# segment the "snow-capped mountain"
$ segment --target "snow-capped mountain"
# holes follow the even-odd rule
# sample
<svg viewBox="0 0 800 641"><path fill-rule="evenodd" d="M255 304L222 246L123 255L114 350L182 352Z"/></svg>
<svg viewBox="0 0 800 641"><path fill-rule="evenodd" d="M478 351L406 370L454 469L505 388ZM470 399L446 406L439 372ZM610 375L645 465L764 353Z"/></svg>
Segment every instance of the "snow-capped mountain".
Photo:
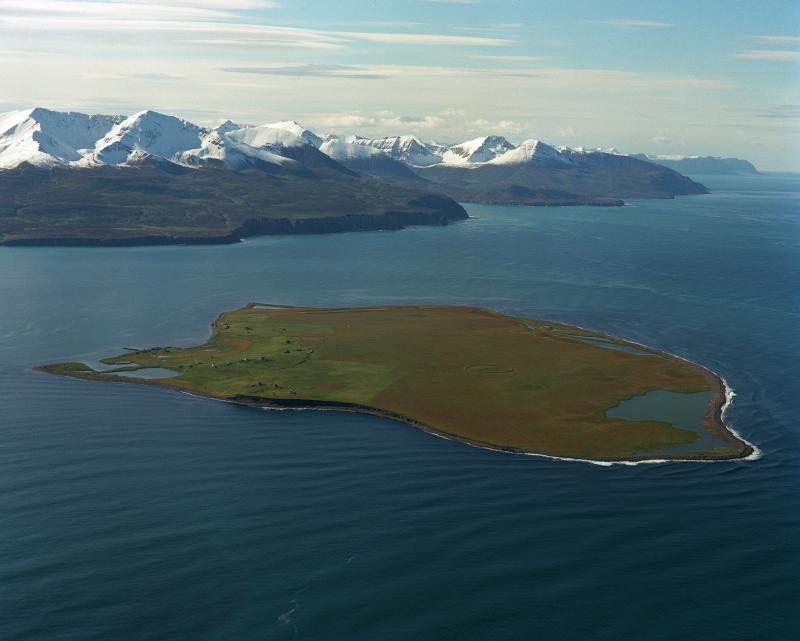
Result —
<svg viewBox="0 0 800 641"><path fill-rule="evenodd" d="M442 162L451 165L466 165L470 164L488 162L513 149L515 146L502 136L489 135L477 138L449 147L442 156Z"/></svg>
<svg viewBox="0 0 800 641"><path fill-rule="evenodd" d="M223 134L236 130L247 128L251 125L245 125L234 122L228 119L216 126L213 130Z"/></svg>
<svg viewBox="0 0 800 641"><path fill-rule="evenodd" d="M301 167L293 157L298 155L292 149L309 147L317 165L334 165L331 161L318 152L314 144L315 135L309 132L303 138L288 130L270 126L258 127L245 127L229 120L210 130L177 117L148 110L127 117L83 114L36 108L0 114L0 169L9 169L24 163L41 167L67 166L83 168L103 165L134 166L149 158L167 161L189 167L196 167L219 161L232 170L267 164L284 168Z"/></svg>
<svg viewBox="0 0 800 641"><path fill-rule="evenodd" d="M254 167L268 173L363 175L395 183L423 185L466 200L501 202L580 202L585 198L619 197L695 193L703 189L679 174L652 164L674 162L625 156L615 151L557 148L531 138L516 146L500 135L486 135L453 145L424 142L412 134L379 138L329 135L323 137L292 120L275 122L257 126L240 125L229 120L211 129L177 117L148 110L128 116L90 115L37 108L0 114L0 169L10 169L24 163L47 168L62 166L79 168L140 166L147 163L167 167L171 163L190 168L221 167L236 171Z"/></svg>
<svg viewBox="0 0 800 641"><path fill-rule="evenodd" d="M342 137L329 135L324 138L294 121L282 121L256 126L244 126L228 120L210 129L177 117L148 110L128 116L89 115L35 108L0 115L0 169L14 167L24 162L38 166L59 166L134 165L147 158L157 158L192 168L217 160L233 170L251 166L254 162L288 166L293 160L307 167L336 167L338 162L353 169L356 164L387 172L406 174L386 159L401 163L412 170L434 167L452 167L471 168L486 164L503 165L558 163L569 164L576 155L596 152L564 148L560 150L535 140L527 140L516 146L501 136L487 135L450 146L424 142L412 134L372 139L355 135Z"/></svg>
<svg viewBox="0 0 800 641"><path fill-rule="evenodd" d="M80 162L95 146L96 141L101 138L115 126L124 120L124 116L89 115L71 112L58 112L40 108L26 109L0 114L0 169L14 167L23 162L41 166L49 166Z"/></svg>
<svg viewBox="0 0 800 641"><path fill-rule="evenodd" d="M381 157L390 157L386 153L374 147L358 143L347 139L329 138L320 144L319 149L328 156L338 161L358 159L364 159L377 156Z"/></svg>
<svg viewBox="0 0 800 641"><path fill-rule="evenodd" d="M546 163L551 162L569 164L570 160L568 154L562 152L540 141L532 139L528 139L519 145L503 153L488 161L492 165L513 165L529 163Z"/></svg>
<svg viewBox="0 0 800 641"><path fill-rule="evenodd" d="M306 167L314 169L325 168L344 171L344 168L333 159L318 149L319 144L322 144L322 139L311 131L304 128L294 121L289 121L252 127L231 131L226 134L227 138L235 141L250 148L268 152L296 161Z"/></svg>
<svg viewBox="0 0 800 641"><path fill-rule="evenodd" d="M395 159L386 153L374 147L358 143L355 136L350 136L344 139L338 139L330 136L320 145L320 151L344 166L358 173L391 181L410 182L425 182L413 170L404 163Z"/></svg>
<svg viewBox="0 0 800 641"><path fill-rule="evenodd" d="M295 121L281 121L262 125L265 127L286 131L296 136L305 140L314 146L319 148L323 141L323 139L315 133L304 127Z"/></svg>
<svg viewBox="0 0 800 641"><path fill-rule="evenodd" d="M271 150L308 146L317 147L317 145L311 142L306 138L288 129L279 128L271 125L263 125L253 127L243 128L227 132L227 137L255 148Z"/></svg>
<svg viewBox="0 0 800 641"><path fill-rule="evenodd" d="M377 139L370 139L357 136L353 137L352 141L361 145L371 146L408 165L419 167L431 166L442 162L442 155L415 136L411 135L394 136Z"/></svg>
<svg viewBox="0 0 800 641"><path fill-rule="evenodd" d="M143 156L172 159L192 149L201 149L203 140L209 131L182 119L152 111L143 111L129 117L115 126L102 138L96 144L90 160L99 164L107 164L120 165Z"/></svg>

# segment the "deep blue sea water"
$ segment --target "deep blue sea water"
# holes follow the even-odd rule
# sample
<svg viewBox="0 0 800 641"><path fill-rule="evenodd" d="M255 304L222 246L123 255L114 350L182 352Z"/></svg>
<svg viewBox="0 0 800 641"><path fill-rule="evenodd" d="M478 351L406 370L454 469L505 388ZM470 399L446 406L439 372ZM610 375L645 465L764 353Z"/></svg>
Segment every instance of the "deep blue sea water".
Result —
<svg viewBox="0 0 800 641"><path fill-rule="evenodd" d="M528 208L469 206L475 219L448 227L324 236L258 238L235 246L131 248L0 248L0 640L9 641L501 640L792 640L800 633L800 176L769 175L756 178L708 179L714 194L666 201L635 201L625 208ZM67 360L95 360L129 347L194 344L205 339L214 316L251 300L290 305L365 305L381 303L464 303L582 325L689 357L725 375L737 394L728 421L764 452L759 461L603 467L481 451L375 417L319 412L265 412L140 386L72 380L31 372L34 364Z"/></svg>

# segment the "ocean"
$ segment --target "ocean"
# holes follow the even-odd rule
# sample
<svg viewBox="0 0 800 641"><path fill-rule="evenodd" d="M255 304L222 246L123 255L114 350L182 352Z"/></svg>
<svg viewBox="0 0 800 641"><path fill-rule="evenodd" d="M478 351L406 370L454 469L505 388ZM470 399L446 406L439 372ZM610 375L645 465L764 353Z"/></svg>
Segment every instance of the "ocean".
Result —
<svg viewBox="0 0 800 641"><path fill-rule="evenodd" d="M473 219L441 228L315 236L260 237L230 246L113 248L0 248L0 638L4 641L261 641L273 639L395 641L695 639L788 641L800 633L800 175L769 174L753 177L700 177L714 193L671 200L633 200L624 208L533 208L466 205ZM509 313L577 324L673 352L721 373L737 393L726 420L762 453L753 461L602 466L493 452L454 443L378 417L314 411L262 411L142 386L72 380L31 371L34 365L65 360L94 361L132 347L197 344L205 339L217 314L252 301L303 306L352 306L403 303L483 305Z"/></svg>

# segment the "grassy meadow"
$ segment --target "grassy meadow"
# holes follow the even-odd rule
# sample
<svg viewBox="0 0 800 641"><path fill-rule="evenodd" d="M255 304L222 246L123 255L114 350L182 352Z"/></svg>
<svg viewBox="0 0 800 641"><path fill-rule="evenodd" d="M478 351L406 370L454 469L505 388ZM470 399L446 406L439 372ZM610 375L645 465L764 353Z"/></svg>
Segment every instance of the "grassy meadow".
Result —
<svg viewBox="0 0 800 641"><path fill-rule="evenodd" d="M124 370L158 367L177 371L177 376L145 382L224 399L259 403L298 403L305 401L351 404L390 414L429 429L478 444L565 457L612 459L658 456L673 447L693 442L698 434L661 422L608 419L606 411L626 399L657 389L679 392L708 391L712 384L708 372L685 361L654 351L632 353L591 344L580 337L608 338L581 329L539 320L514 318L481 308L408 306L344 309L288 308L253 305L220 315L206 344L191 348L161 347L129 352L105 361ZM109 380L130 380L72 363L43 367L54 373ZM704 420L709 425L710 410Z"/></svg>

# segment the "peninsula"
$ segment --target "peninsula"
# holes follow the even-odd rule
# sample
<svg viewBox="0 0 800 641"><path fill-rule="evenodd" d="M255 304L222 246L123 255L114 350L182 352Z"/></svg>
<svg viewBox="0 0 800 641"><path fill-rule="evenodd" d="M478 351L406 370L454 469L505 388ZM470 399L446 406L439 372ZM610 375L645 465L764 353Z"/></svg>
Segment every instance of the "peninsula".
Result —
<svg viewBox="0 0 800 641"><path fill-rule="evenodd" d="M370 413L405 422L430 432L478 446L500 450L597 461L631 461L657 459L703 460L744 458L754 450L725 426L722 413L727 397L723 381L711 371L670 354L572 326L546 321L516 318L483 308L420 306L353 308L292 308L250 303L246 307L220 315L213 323L210 340L196 348L160 347L136 350L103 361L105 368L95 369L79 362L41 366L38 370L79 378L153 385L262 408L278 407L332 409Z"/></svg>

